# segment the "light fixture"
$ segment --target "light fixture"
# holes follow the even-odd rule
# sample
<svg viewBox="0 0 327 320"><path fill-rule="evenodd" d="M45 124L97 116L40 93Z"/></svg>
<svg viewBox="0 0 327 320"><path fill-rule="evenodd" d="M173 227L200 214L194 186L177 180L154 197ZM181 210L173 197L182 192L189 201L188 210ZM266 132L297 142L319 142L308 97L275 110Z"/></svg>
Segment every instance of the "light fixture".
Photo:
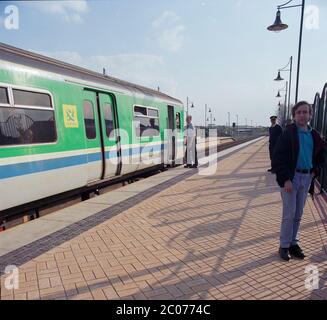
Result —
<svg viewBox="0 0 327 320"><path fill-rule="evenodd" d="M278 76L273 80L276 81L282 81L285 80L281 77L280 72L279 70L278 72Z"/></svg>
<svg viewBox="0 0 327 320"><path fill-rule="evenodd" d="M267 29L270 31L279 32L288 28L288 25L283 23L282 24L281 17L281 13L279 9L276 14L276 18L274 24L269 26Z"/></svg>

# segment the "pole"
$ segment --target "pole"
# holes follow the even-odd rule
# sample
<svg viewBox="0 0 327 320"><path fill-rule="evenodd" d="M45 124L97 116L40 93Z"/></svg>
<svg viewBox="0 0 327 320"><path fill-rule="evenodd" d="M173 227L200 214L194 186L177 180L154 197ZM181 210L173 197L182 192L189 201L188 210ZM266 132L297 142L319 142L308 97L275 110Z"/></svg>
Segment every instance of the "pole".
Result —
<svg viewBox="0 0 327 320"><path fill-rule="evenodd" d="M285 115L284 119L285 127L286 129L286 121L288 117L288 114L287 115L286 110L288 113L287 105L287 94L288 86L288 82L286 82L286 87L285 100L284 115Z"/></svg>
<svg viewBox="0 0 327 320"><path fill-rule="evenodd" d="M229 135L231 130L230 123L230 112L228 112L228 127Z"/></svg>
<svg viewBox="0 0 327 320"><path fill-rule="evenodd" d="M187 117L189 113L188 104L189 106L189 98L187 96Z"/></svg>
<svg viewBox="0 0 327 320"><path fill-rule="evenodd" d="M205 104L205 129L207 125L207 104Z"/></svg>
<svg viewBox="0 0 327 320"><path fill-rule="evenodd" d="M287 117L290 118L290 105L291 93L291 89L292 73L292 68L293 60L293 56L291 56L290 61L290 72L289 83L288 100L288 108Z"/></svg>
<svg viewBox="0 0 327 320"><path fill-rule="evenodd" d="M305 4L305 0L302 0L302 4L301 19L300 31L299 40L298 56L297 75L296 90L295 103L299 102L298 101L299 82L300 68L301 52L302 42L303 24L304 16Z"/></svg>
<svg viewBox="0 0 327 320"><path fill-rule="evenodd" d="M236 126L237 132L236 133L238 136L238 115L236 115L237 119L237 128Z"/></svg>

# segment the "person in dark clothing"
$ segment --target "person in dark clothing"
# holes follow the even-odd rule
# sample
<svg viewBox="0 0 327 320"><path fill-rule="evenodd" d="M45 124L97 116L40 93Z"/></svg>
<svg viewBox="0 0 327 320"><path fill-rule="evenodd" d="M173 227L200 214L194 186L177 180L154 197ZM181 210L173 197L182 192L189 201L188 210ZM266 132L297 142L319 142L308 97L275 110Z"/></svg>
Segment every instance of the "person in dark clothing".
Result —
<svg viewBox="0 0 327 320"><path fill-rule="evenodd" d="M298 232L308 192L313 179L319 175L319 171L324 162L325 144L317 131L311 128L308 124L310 120L312 112L311 105L304 101L300 101L292 109L292 114L295 123L288 125L278 141L273 154L272 164L272 168L276 175L277 182L281 189L281 193L283 208L280 236L280 243L279 254L282 259L288 261L292 257L303 259L305 256L298 244Z"/></svg>
<svg viewBox="0 0 327 320"><path fill-rule="evenodd" d="M273 152L278 139L282 133L282 129L280 125L277 124L277 118L276 116L272 116L270 117L271 123L271 125L269 129L269 150L270 160L272 160ZM266 171L270 172L273 172L272 168L271 168Z"/></svg>

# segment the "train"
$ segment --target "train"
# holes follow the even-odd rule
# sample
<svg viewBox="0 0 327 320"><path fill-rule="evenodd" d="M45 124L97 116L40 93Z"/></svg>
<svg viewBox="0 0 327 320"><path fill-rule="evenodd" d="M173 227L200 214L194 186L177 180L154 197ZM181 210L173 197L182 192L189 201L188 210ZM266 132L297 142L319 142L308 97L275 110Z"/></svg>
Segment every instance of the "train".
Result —
<svg viewBox="0 0 327 320"><path fill-rule="evenodd" d="M327 141L327 82L324 86L321 94L316 93L313 104L312 105L313 113L311 121L311 126L315 128L320 134L324 141ZM320 176L319 175L318 179L320 186L321 191L327 192L327 161L326 162ZM325 157L327 159L327 149Z"/></svg>
<svg viewBox="0 0 327 320"><path fill-rule="evenodd" d="M183 158L184 114L184 107L181 101L164 93L67 63L2 43L0 43L0 217L37 207L56 197L79 193L86 198L91 192L111 181L132 177L148 170L173 165Z"/></svg>

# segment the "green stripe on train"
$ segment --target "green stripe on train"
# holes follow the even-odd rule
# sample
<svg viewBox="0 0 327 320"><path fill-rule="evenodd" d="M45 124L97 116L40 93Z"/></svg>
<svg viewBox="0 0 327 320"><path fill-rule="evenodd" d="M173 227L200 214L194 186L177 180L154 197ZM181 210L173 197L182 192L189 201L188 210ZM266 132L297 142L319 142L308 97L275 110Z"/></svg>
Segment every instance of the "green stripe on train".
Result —
<svg viewBox="0 0 327 320"><path fill-rule="evenodd" d="M52 95L53 99L58 141L55 143L40 145L28 146L24 145L18 146L1 147L0 152L0 158L12 157L28 155L42 154L83 149L93 147L91 143L86 144L83 110L83 101L86 95L85 94L84 86L48 78L40 77L27 69L21 70L7 70L0 69L0 83L20 86L32 89L41 89L49 91ZM163 140L164 136L164 131L167 127L167 120L168 116L167 103L158 101L153 101L146 99L142 99L116 92L109 91L114 94L117 102L117 111L120 128L124 129L132 139L131 141L122 140L122 145L129 144L133 144L138 142L145 143ZM145 137L140 139L135 136L135 130L132 130L133 108L135 104L151 107L155 107L159 109L160 132L160 137ZM74 105L77 107L78 119L78 128L66 128L64 122L63 105ZM180 121L182 125L184 120L183 108L175 105L175 117L177 112L181 112L181 117ZM182 126L177 138L179 139L183 138L183 125Z"/></svg>

